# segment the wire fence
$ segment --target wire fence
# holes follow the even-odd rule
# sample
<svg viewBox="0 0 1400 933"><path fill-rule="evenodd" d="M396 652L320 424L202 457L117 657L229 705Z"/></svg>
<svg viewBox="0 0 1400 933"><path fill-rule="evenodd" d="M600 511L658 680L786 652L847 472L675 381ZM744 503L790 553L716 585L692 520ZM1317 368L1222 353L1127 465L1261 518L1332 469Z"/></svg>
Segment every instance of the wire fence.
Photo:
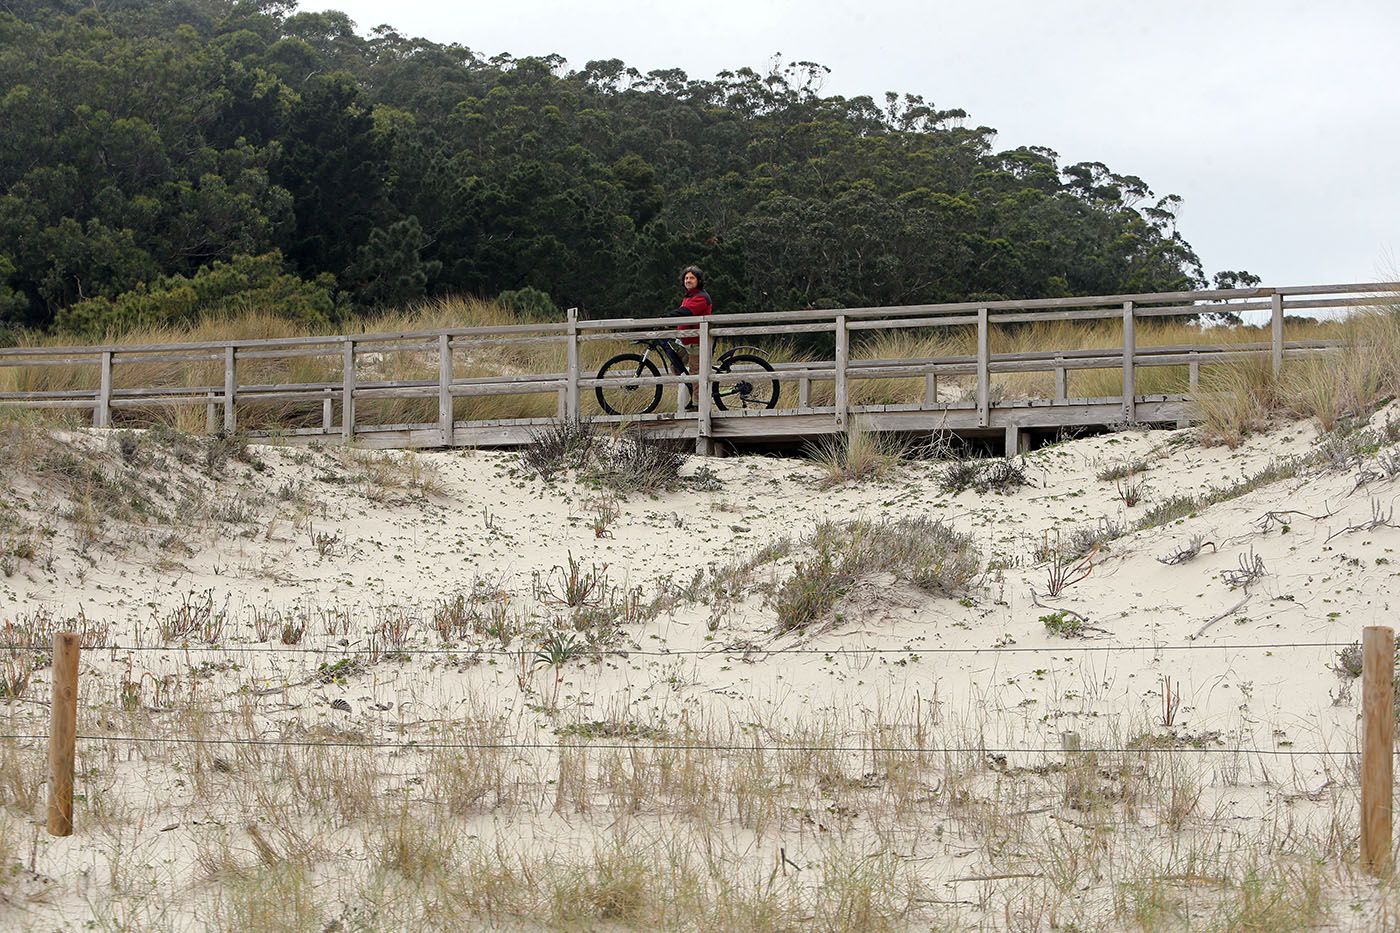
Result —
<svg viewBox="0 0 1400 933"><path fill-rule="evenodd" d="M77 740L116 743L210 746L317 748L418 751L451 750L508 751L519 750L604 750L733 752L944 755L949 754L1022 755L1149 754L1218 754L1297 758L1357 754L1354 750L1263 749L1252 747L1191 745L1098 746L1069 749L1060 746L996 747L977 745L947 746L920 746L868 744L830 745L792 743L672 743L619 741L547 742L539 741L483 742L460 742L397 740L344 741L340 740L266 739L78 734ZM0 741L47 741L49 736L39 734L0 734Z"/></svg>
<svg viewBox="0 0 1400 933"><path fill-rule="evenodd" d="M940 647L936 646L819 648L748 645L724 645L695 649L652 649L617 647L587 647L579 649L579 657L730 657L746 655L962 655L977 654L1159 652L1207 650L1223 651L1234 650L1320 649L1341 650L1355 643L1325 642L1095 645L1077 644L1033 646ZM439 656L448 655L517 657L522 651L533 654L534 648L481 647L400 648L381 643L374 645L283 646L153 645L83 645L83 651L252 654L263 655L350 655ZM46 650L49 646L43 643L0 643L0 651L23 651Z"/></svg>

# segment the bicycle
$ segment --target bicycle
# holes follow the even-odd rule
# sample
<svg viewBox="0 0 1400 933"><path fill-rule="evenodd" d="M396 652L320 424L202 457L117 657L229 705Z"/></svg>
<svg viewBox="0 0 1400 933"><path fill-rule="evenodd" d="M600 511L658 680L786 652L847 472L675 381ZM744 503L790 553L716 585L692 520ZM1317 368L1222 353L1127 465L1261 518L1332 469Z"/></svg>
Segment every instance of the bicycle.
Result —
<svg viewBox="0 0 1400 933"><path fill-rule="evenodd" d="M651 358L655 352L673 375L690 375L681 345L675 338L656 338L633 341L647 348L645 353L625 352L608 359L598 371L597 378L602 381L611 375L616 381L594 388L598 403L605 413L613 415L641 415L656 411L663 393L663 386L655 383L638 384L616 380L619 375L633 378L660 377L659 369ZM712 383L712 397L717 409L773 409L777 404L780 388L778 380L759 376ZM726 351L716 359L712 371L716 376L737 373L773 373L773 368L755 347L741 346Z"/></svg>

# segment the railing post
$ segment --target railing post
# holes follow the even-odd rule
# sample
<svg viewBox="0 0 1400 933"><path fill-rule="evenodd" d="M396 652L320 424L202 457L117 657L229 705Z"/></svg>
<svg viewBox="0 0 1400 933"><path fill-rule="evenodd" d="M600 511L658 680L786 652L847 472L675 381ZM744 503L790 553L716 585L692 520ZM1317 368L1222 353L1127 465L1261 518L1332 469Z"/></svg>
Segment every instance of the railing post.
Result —
<svg viewBox="0 0 1400 933"><path fill-rule="evenodd" d="M937 405L938 401L938 396L937 375L933 373L928 373L925 375L924 398L924 404L925 408L931 408Z"/></svg>
<svg viewBox="0 0 1400 933"><path fill-rule="evenodd" d="M798 404L799 411L807 409L810 405L811 380L810 377L804 376L799 381Z"/></svg>
<svg viewBox="0 0 1400 933"><path fill-rule="evenodd" d="M236 389L237 385L236 370L236 347L230 343L225 349L224 374L224 400L223 429L226 434L235 433L237 427L236 410Z"/></svg>
<svg viewBox="0 0 1400 933"><path fill-rule="evenodd" d="M990 360L989 337L989 312L987 308L979 308L977 314L977 360L976 391L979 426L985 427L990 424Z"/></svg>
<svg viewBox="0 0 1400 933"><path fill-rule="evenodd" d="M839 430L845 431L847 426L848 406L848 384L847 375L849 348L849 334L845 315L837 315L835 326L835 414L836 424Z"/></svg>
<svg viewBox="0 0 1400 933"><path fill-rule="evenodd" d="M353 338L347 338L343 345L342 378L342 442L347 445L353 443L355 426L355 415L354 392L356 379L355 366L355 342Z"/></svg>
<svg viewBox="0 0 1400 933"><path fill-rule="evenodd" d="M712 350L708 319L702 319L699 324L699 353L696 407L697 413L697 439L696 454L708 456L713 452L711 439L712 401L711 364Z"/></svg>
<svg viewBox="0 0 1400 933"><path fill-rule="evenodd" d="M1199 390L1200 370L1199 354L1193 351L1188 366L1188 384L1189 392L1193 394Z"/></svg>
<svg viewBox="0 0 1400 933"><path fill-rule="evenodd" d="M322 404L323 425L322 423L323 433L327 434L331 433L334 424L333 413L333 389L326 388L324 392Z"/></svg>
<svg viewBox="0 0 1400 933"><path fill-rule="evenodd" d="M1394 685L1395 642L1393 628L1381 626L1368 626L1363 629L1362 725L1360 843L1362 866L1373 875L1388 875L1392 864L1393 765L1395 724Z"/></svg>
<svg viewBox="0 0 1400 933"><path fill-rule="evenodd" d="M1284 341L1284 320L1283 295L1275 291L1271 298L1271 310L1272 326L1271 330L1272 372L1275 377L1280 375L1283 363Z"/></svg>
<svg viewBox="0 0 1400 933"><path fill-rule="evenodd" d="M50 835L67 836L73 833L73 817L72 813L75 754L77 693L79 657L79 634L61 631L53 635L51 721L48 748L49 780L48 787L47 830Z"/></svg>
<svg viewBox="0 0 1400 933"><path fill-rule="evenodd" d="M101 428L110 427L110 417L112 390L112 371L113 353L109 350L104 350L101 355L99 392L93 418L94 427Z"/></svg>
<svg viewBox="0 0 1400 933"><path fill-rule="evenodd" d="M218 417L216 399L218 398L217 393L211 390L206 395L206 433L210 435L217 433L218 427Z"/></svg>
<svg viewBox="0 0 1400 933"><path fill-rule="evenodd" d="M567 380L564 411L565 417L572 421L580 418L579 374L579 343L578 339L577 308L569 308L566 312L568 341L567 348Z"/></svg>
<svg viewBox="0 0 1400 933"><path fill-rule="evenodd" d="M1059 402L1063 402L1067 401L1068 380L1068 373L1067 369L1063 364L1063 357L1057 357L1054 372L1054 378L1055 382L1054 391L1054 401Z"/></svg>
<svg viewBox="0 0 1400 933"><path fill-rule="evenodd" d="M451 344L451 337L447 334L440 334L439 339L439 423L442 447L452 447L454 423L453 399L451 392L451 386L454 374Z"/></svg>
<svg viewBox="0 0 1400 933"><path fill-rule="evenodd" d="M1135 318L1133 302L1126 300L1123 304L1123 358L1122 389L1122 412L1124 420L1129 423L1136 422L1135 355L1136 351Z"/></svg>

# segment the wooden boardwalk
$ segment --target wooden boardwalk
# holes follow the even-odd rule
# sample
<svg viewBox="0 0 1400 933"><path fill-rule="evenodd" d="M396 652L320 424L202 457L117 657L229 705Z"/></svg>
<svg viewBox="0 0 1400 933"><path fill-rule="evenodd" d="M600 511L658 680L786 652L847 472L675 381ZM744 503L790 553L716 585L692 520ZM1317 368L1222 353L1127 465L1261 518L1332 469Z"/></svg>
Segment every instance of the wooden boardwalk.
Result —
<svg viewBox="0 0 1400 933"><path fill-rule="evenodd" d="M711 346L767 345L803 334L831 357L776 363L774 376L784 388L777 408L761 411L719 411L712 398L714 373L632 380L666 386L665 411L633 418L602 415L593 399L598 361L637 339L675 336L675 327L693 318L581 320L571 311L563 322L412 332L168 344L0 349L0 368L15 369L0 405L88 411L96 428L169 420L173 409L202 410L207 431L240 431L279 443L343 443L379 449L519 445L552 419L586 417L602 423L637 422L649 434L693 440L698 452L712 453L716 446L798 441L844 431L854 425L875 432L945 433L1004 441L1007 451L1022 449L1035 437L1069 429L1130 423L1177 424L1191 420L1203 368L1253 360L1279 371L1286 361L1331 351L1340 340L1285 340L1285 317L1291 313L1395 304L1400 283L1365 283L791 312L723 314L699 322L705 360ZM1223 312L1267 314L1269 325L1255 342L1211 341L1209 328L1192 344L1138 346L1138 324L1151 319ZM991 352L997 330L1050 321L1090 326L1107 321L1121 333L1121 345L1094 348L1048 347L1013 353ZM947 333L967 333L971 354L890 358L866 355L882 335ZM1002 397L996 383L1012 374L1040 374L1053 389L1042 397ZM1184 374L1182 392L1144 395L1138 389L1144 371L1169 366ZM1087 397L1073 394L1079 373L1112 370L1115 394ZM531 400L532 417L492 417L485 400L503 396ZM862 387L897 379L907 389L899 401L861 404ZM481 374L482 354L510 352L515 363ZM698 410L686 413L682 401L696 392ZM386 419L385 411L415 416Z"/></svg>

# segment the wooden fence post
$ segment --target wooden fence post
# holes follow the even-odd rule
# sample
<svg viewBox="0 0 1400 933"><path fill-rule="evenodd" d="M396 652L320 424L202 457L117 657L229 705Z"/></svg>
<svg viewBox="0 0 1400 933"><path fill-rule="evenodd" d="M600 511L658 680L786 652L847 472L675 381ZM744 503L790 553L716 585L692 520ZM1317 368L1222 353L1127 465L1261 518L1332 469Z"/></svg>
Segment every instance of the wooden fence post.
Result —
<svg viewBox="0 0 1400 933"><path fill-rule="evenodd" d="M934 408L938 403L938 396L937 375L933 373L928 373L925 375L924 398L924 408Z"/></svg>
<svg viewBox="0 0 1400 933"><path fill-rule="evenodd" d="M849 334L845 315L838 315L836 319L835 350L835 412L836 424L839 430L845 431L847 426L848 392L847 374L849 350Z"/></svg>
<svg viewBox="0 0 1400 933"><path fill-rule="evenodd" d="M1281 372L1283 362L1284 340L1284 320L1283 295L1276 291L1271 297L1271 334L1272 368L1273 375L1277 377Z"/></svg>
<svg viewBox="0 0 1400 933"><path fill-rule="evenodd" d="M565 397L565 416L573 422L580 418L579 369L578 308L569 308L566 312L568 340L567 351L567 383Z"/></svg>
<svg viewBox="0 0 1400 933"><path fill-rule="evenodd" d="M100 381L98 397L93 419L94 427L101 428L110 427L110 409L112 393L112 373L113 353L109 350L104 350L101 355Z"/></svg>
<svg viewBox="0 0 1400 933"><path fill-rule="evenodd" d="M798 404L799 411L807 409L810 405L811 378L804 376L799 381Z"/></svg>
<svg viewBox="0 0 1400 933"><path fill-rule="evenodd" d="M711 386L711 364L712 350L708 319L702 318L699 324L699 344L698 381L696 386L697 438L696 451L698 455L709 456L713 451L711 440L712 393Z"/></svg>
<svg viewBox="0 0 1400 933"><path fill-rule="evenodd" d="M442 333L439 337L439 425L442 447L452 447L454 432L454 408L451 387L454 376L451 337Z"/></svg>
<svg viewBox="0 0 1400 933"><path fill-rule="evenodd" d="M355 342L353 338L347 338L343 346L342 375L342 442L347 445L351 444L354 438L355 418L354 392L356 379L355 366Z"/></svg>
<svg viewBox="0 0 1400 933"><path fill-rule="evenodd" d="M67 836L73 833L73 816L72 812L75 758L77 686L79 654L79 637L77 633L61 632L53 636L51 723L48 748L49 776L47 818L47 830L50 835Z"/></svg>
<svg viewBox="0 0 1400 933"><path fill-rule="evenodd" d="M1395 638L1393 629L1385 626L1368 626L1363 629L1362 722L1360 845L1362 866L1373 875L1386 875L1391 871L1392 853L1393 767L1395 722L1394 689Z"/></svg>
<svg viewBox="0 0 1400 933"><path fill-rule="evenodd" d="M979 426L986 427L990 422L990 361L989 338L989 313L987 308L979 308L977 314L977 359L976 392Z"/></svg>
<svg viewBox="0 0 1400 933"><path fill-rule="evenodd" d="M1063 364L1063 357L1057 357L1054 373L1054 401L1059 402L1063 402L1067 401L1068 383L1068 370Z"/></svg>
<svg viewBox="0 0 1400 933"><path fill-rule="evenodd" d="M236 413L236 351L234 346L231 344L225 348L224 382L224 400L223 429L226 434L235 433L237 424Z"/></svg>
<svg viewBox="0 0 1400 933"><path fill-rule="evenodd" d="M1133 302L1126 300L1123 304L1123 362L1122 385L1122 412L1124 420L1130 424L1136 421L1135 357L1136 351L1135 318Z"/></svg>

